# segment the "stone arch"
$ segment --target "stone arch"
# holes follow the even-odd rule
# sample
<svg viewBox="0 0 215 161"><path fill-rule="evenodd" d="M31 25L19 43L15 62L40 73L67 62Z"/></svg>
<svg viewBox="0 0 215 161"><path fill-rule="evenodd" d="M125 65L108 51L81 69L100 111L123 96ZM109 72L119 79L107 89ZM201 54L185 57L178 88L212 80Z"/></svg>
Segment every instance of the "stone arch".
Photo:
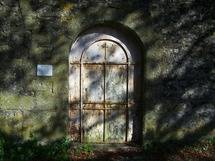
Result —
<svg viewBox="0 0 215 161"><path fill-rule="evenodd" d="M72 46L71 49L69 57L69 61L73 61L75 62L79 60L81 55L80 52L76 52L76 50L82 51L84 47L96 41L97 41L98 37L101 39L112 39L123 46L126 50L128 48L130 49L128 53L129 53L130 59L135 59L135 61L142 61L143 57L142 52L143 54L143 48L139 38L138 37L131 29L126 28L122 25L118 26L116 24L114 25L109 25L110 21L107 25L101 24L103 25L97 24L84 30L84 31L79 34ZM131 56L132 50L136 50L139 54L132 54ZM120 38L121 37L128 37L127 41ZM112 32L112 35L107 34L107 32Z"/></svg>
<svg viewBox="0 0 215 161"><path fill-rule="evenodd" d="M142 58L142 52L138 40L129 32L125 32L126 28L118 28L108 25L96 25L82 32L78 37L72 46L69 58L69 67L70 71L69 76L69 81L70 123L70 132L71 140L83 142L111 142L125 142L138 141L141 136L141 91L142 87L140 79L142 76L141 66ZM113 56L110 59L108 54ZM113 80L112 85L109 83ZM124 53L126 57L122 57ZM117 125L113 123L117 121ZM91 136L95 133L95 137Z"/></svg>

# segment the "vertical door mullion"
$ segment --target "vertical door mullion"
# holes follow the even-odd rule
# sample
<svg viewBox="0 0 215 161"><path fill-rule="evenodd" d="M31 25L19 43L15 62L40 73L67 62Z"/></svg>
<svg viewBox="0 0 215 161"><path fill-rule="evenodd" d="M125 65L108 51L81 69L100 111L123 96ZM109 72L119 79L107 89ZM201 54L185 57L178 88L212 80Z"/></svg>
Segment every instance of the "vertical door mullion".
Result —
<svg viewBox="0 0 215 161"><path fill-rule="evenodd" d="M103 142L105 142L105 139L106 135L105 137L106 130L105 125L106 127L106 116L105 118L106 112L106 102L105 98L106 100L105 96L106 98L105 92L106 94L106 78L105 80L106 76L106 42L105 45L105 49L104 53L105 51L104 55L105 53L104 66L103 64L104 70L104 115L103 130Z"/></svg>
<svg viewBox="0 0 215 161"><path fill-rule="evenodd" d="M128 80L129 76L129 66L127 63L126 67L127 65L126 73L127 71L127 75L126 80L127 78L126 85L126 131L125 136L126 134L125 138L125 142L129 141L128 140L128 132L129 126L128 128L129 124L129 118L128 103L128 90L129 78Z"/></svg>
<svg viewBox="0 0 215 161"><path fill-rule="evenodd" d="M82 76L83 64L81 61L80 68L80 142L83 142L83 129L82 120L83 120L82 118L83 114L82 116L83 110L83 104L82 89Z"/></svg>

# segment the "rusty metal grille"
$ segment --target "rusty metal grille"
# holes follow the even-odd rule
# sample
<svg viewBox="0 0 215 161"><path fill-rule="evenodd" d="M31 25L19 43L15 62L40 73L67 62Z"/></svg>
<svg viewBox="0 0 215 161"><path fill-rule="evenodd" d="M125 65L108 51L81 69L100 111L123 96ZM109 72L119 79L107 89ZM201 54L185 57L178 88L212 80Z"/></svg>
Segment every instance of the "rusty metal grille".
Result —
<svg viewBox="0 0 215 161"><path fill-rule="evenodd" d="M134 88L132 83L133 81L134 64L130 63L126 52L120 44L110 40L99 40L87 47L82 54L80 62L72 63L70 65L70 118L70 132L71 140L80 142L92 142L121 143L131 141L134 137L134 118L137 112L134 107L134 100L133 96Z"/></svg>

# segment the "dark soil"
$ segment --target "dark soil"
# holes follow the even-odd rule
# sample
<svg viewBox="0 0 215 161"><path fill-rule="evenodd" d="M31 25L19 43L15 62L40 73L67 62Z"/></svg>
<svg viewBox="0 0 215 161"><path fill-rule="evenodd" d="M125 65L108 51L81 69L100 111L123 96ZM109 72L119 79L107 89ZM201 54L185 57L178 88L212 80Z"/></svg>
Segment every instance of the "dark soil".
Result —
<svg viewBox="0 0 215 161"><path fill-rule="evenodd" d="M215 161L215 146L213 145L209 145L205 147L179 147L175 149L158 149L154 151L153 150L149 150L147 151L140 148L111 151L96 151L91 155L86 156L83 152L78 154L76 154L74 149L71 150L72 156L72 160L75 161Z"/></svg>

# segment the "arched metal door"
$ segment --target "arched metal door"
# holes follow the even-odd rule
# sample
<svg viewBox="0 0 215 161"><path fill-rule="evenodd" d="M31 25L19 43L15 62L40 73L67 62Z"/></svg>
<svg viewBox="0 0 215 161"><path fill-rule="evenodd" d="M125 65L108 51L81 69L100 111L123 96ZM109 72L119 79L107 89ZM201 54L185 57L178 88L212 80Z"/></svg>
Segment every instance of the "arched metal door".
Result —
<svg viewBox="0 0 215 161"><path fill-rule="evenodd" d="M85 142L96 142L100 143L104 142L111 143L115 142L120 143L131 141L137 139L137 126L133 125L136 124L138 119L138 113L137 102L135 102L134 93L134 70L135 64L129 58L129 50L118 41L112 38L106 39L108 37L100 38L96 37L95 41L91 41L81 49L80 62L70 62L70 118L71 122L70 129L71 140Z"/></svg>

